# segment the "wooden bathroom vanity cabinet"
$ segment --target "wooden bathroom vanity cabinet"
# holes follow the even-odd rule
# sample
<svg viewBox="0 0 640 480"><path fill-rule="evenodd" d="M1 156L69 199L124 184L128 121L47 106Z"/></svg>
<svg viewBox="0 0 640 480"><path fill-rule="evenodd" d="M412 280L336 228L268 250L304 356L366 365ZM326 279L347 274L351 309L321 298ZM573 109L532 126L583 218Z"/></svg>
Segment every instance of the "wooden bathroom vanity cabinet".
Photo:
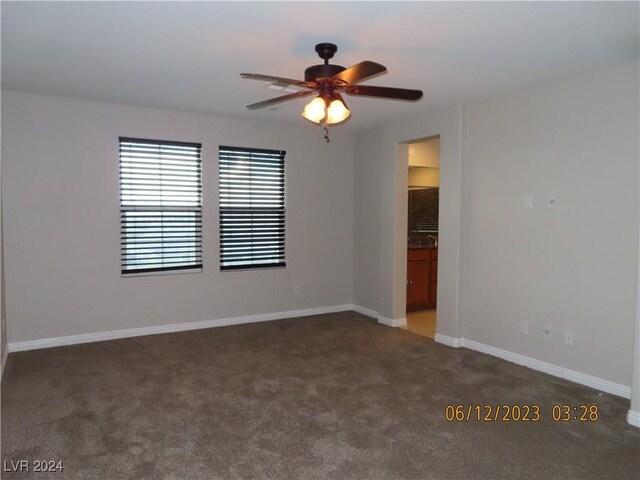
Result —
<svg viewBox="0 0 640 480"><path fill-rule="evenodd" d="M436 308L437 295L437 277L438 251L437 247L426 247L428 248L412 249L408 251L407 264L407 311Z"/></svg>

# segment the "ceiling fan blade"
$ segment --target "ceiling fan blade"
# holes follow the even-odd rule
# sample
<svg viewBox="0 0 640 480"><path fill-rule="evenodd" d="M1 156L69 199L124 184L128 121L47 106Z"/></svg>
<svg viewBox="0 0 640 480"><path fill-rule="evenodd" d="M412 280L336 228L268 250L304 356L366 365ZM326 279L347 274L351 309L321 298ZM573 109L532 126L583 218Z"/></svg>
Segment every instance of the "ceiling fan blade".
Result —
<svg viewBox="0 0 640 480"><path fill-rule="evenodd" d="M344 87L344 91L348 94L353 95L359 95L411 101L416 101L422 98L423 94L422 90L416 90L396 88L364 85L348 85Z"/></svg>
<svg viewBox="0 0 640 480"><path fill-rule="evenodd" d="M306 90L274 98L260 102L249 105L246 108L250 110L254 110L266 107L272 105L290 100L297 98L308 96L317 93L313 90Z"/></svg>
<svg viewBox="0 0 640 480"><path fill-rule="evenodd" d="M343 71L333 76L332 78L344 81L349 84L354 84L388 72L387 71L386 67L377 63L369 61L364 61L350 67Z"/></svg>
<svg viewBox="0 0 640 480"><path fill-rule="evenodd" d="M315 83L281 77L250 73L241 73L240 76L245 79L259 80L263 81L274 82L278 82L286 84L296 85L301 86L308 88L313 88L315 85Z"/></svg>

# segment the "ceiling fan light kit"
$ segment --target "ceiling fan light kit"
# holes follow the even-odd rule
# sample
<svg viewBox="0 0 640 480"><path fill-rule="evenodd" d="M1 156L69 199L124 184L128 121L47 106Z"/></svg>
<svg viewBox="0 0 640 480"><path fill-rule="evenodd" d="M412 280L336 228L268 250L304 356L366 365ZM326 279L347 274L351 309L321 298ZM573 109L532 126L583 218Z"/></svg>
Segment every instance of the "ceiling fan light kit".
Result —
<svg viewBox="0 0 640 480"><path fill-rule="evenodd" d="M316 45L315 50L324 61L324 64L311 66L305 69L305 81L259 74L242 73L241 78L274 82L292 85L302 88L300 91L246 106L251 110L262 108L286 101L311 95L318 94L315 98L305 105L302 116L314 124L323 124L325 129L325 140L329 142L328 131L328 126L341 124L348 120L351 114L340 92L348 94L409 101L419 101L423 95L422 91L396 88L371 86L359 86L358 83L387 72L386 67L380 64L369 61L364 61L348 68L328 63L337 51L337 45L330 43L321 43Z"/></svg>
<svg viewBox="0 0 640 480"><path fill-rule="evenodd" d="M306 119L316 124L320 124L324 120L327 125L336 125L342 123L348 119L351 114L342 97L338 92L334 92L333 97L325 98L318 96L306 105L301 115Z"/></svg>

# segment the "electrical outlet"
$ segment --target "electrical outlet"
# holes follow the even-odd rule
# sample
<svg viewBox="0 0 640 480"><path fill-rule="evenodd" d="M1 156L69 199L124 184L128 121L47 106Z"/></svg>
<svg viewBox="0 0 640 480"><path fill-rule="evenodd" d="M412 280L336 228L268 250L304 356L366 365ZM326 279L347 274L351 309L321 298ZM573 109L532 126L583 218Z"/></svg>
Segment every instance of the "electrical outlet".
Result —
<svg viewBox="0 0 640 480"><path fill-rule="evenodd" d="M295 285L294 288L294 295L299 296L301 292L301 289L299 285Z"/></svg>
<svg viewBox="0 0 640 480"><path fill-rule="evenodd" d="M525 320L522 320L521 323L521 333L524 334L529 334L529 322Z"/></svg>
<svg viewBox="0 0 640 480"><path fill-rule="evenodd" d="M533 195L529 194L525 194L524 197L524 208L529 208L527 209L533 208Z"/></svg>
<svg viewBox="0 0 640 480"><path fill-rule="evenodd" d="M574 332L572 331L566 330L565 333L564 339L564 343L569 346L574 346Z"/></svg>
<svg viewBox="0 0 640 480"><path fill-rule="evenodd" d="M545 338L548 339L552 339L552 330L550 326L546 326L544 327L544 331L543 333Z"/></svg>

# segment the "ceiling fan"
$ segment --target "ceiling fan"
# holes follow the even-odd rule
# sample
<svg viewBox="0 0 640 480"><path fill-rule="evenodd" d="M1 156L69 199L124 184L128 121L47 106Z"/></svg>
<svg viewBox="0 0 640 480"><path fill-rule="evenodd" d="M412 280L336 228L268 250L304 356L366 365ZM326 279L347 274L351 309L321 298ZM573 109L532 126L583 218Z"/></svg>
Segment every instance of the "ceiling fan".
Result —
<svg viewBox="0 0 640 480"><path fill-rule="evenodd" d="M241 78L273 82L299 88L297 92L256 103L246 106L250 110L255 110L293 99L314 95L318 95L305 106L302 116L315 124L325 124L325 138L328 142L327 126L340 124L347 120L351 113L347 107L341 93L398 100L415 101L422 99L423 92L419 90L363 85L359 83L387 72L386 66L370 61L363 61L348 68L328 63L337 51L337 45L330 43L320 43L315 46L316 53L324 60L324 64L310 66L305 70L304 81L267 75L248 73L241 73Z"/></svg>

